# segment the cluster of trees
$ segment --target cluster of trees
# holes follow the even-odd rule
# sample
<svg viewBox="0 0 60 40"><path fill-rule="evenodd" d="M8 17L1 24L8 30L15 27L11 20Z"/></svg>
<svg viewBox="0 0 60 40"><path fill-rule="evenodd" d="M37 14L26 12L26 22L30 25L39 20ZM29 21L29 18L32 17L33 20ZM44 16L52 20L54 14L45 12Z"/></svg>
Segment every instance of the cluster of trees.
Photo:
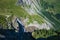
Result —
<svg viewBox="0 0 60 40"><path fill-rule="evenodd" d="M12 21L13 19L12 20L13 16L12 14L11 16L7 18L8 17L4 15L0 15L0 29L12 29L13 27Z"/></svg>
<svg viewBox="0 0 60 40"><path fill-rule="evenodd" d="M32 36L36 39L41 38L45 38L56 35L58 34L54 31L52 30L40 29L42 30L34 30L36 31L32 32Z"/></svg>
<svg viewBox="0 0 60 40"><path fill-rule="evenodd" d="M0 28L3 29L1 28L6 29L8 25L7 24L6 16L0 15Z"/></svg>

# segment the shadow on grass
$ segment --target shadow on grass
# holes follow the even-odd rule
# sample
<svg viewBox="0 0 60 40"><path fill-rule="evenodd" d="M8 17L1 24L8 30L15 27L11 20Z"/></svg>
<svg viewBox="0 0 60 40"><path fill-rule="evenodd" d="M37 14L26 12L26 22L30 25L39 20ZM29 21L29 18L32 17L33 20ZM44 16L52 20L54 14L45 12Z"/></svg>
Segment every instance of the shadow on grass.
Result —
<svg viewBox="0 0 60 40"><path fill-rule="evenodd" d="M0 40L35 40L32 36L30 32L25 32L22 34L18 34L20 33L13 31L15 30L4 29L0 29L0 33L1 37L0 35ZM23 36L20 36L21 35Z"/></svg>

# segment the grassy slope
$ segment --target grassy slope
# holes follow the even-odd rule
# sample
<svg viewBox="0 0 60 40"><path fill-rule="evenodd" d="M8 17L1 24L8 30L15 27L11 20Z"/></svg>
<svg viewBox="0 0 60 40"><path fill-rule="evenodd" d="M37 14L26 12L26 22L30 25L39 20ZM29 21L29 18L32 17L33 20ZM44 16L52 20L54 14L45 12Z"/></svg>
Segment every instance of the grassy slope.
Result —
<svg viewBox="0 0 60 40"><path fill-rule="evenodd" d="M19 16L24 16L22 15L26 16L26 13L28 15L26 11L21 8L20 6L16 6L16 0L0 0L0 14L13 14Z"/></svg>
<svg viewBox="0 0 60 40"><path fill-rule="evenodd" d="M44 0L47 2L54 5L54 9L56 13L60 13L60 0Z"/></svg>
<svg viewBox="0 0 60 40"><path fill-rule="evenodd" d="M0 0L0 14L9 15L13 14L19 17L23 17L24 18L29 17L29 23L30 23L35 20L39 22L40 23L44 22L42 21L43 19L37 15L32 15L34 16L29 15L25 10L20 7L22 6L17 6L17 2L16 4L17 0ZM42 19L42 20L41 21L41 19Z"/></svg>

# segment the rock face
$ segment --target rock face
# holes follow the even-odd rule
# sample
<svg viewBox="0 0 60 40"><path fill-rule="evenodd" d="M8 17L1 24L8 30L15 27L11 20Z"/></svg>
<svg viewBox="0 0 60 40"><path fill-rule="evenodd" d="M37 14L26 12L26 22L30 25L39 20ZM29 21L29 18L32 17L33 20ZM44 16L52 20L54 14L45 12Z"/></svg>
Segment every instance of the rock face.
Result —
<svg viewBox="0 0 60 40"><path fill-rule="evenodd" d="M26 32L35 32L33 31L38 29L38 28L34 26L30 26L24 29L26 29Z"/></svg>
<svg viewBox="0 0 60 40"><path fill-rule="evenodd" d="M17 30L18 30L18 24L16 20L18 18L15 16L13 16L12 23L13 27Z"/></svg>
<svg viewBox="0 0 60 40"><path fill-rule="evenodd" d="M27 26L29 27L25 27L27 33L28 32L33 32L34 30L38 30L42 29L51 30L49 29L53 27L51 27L45 23L40 24L38 23L32 23Z"/></svg>

